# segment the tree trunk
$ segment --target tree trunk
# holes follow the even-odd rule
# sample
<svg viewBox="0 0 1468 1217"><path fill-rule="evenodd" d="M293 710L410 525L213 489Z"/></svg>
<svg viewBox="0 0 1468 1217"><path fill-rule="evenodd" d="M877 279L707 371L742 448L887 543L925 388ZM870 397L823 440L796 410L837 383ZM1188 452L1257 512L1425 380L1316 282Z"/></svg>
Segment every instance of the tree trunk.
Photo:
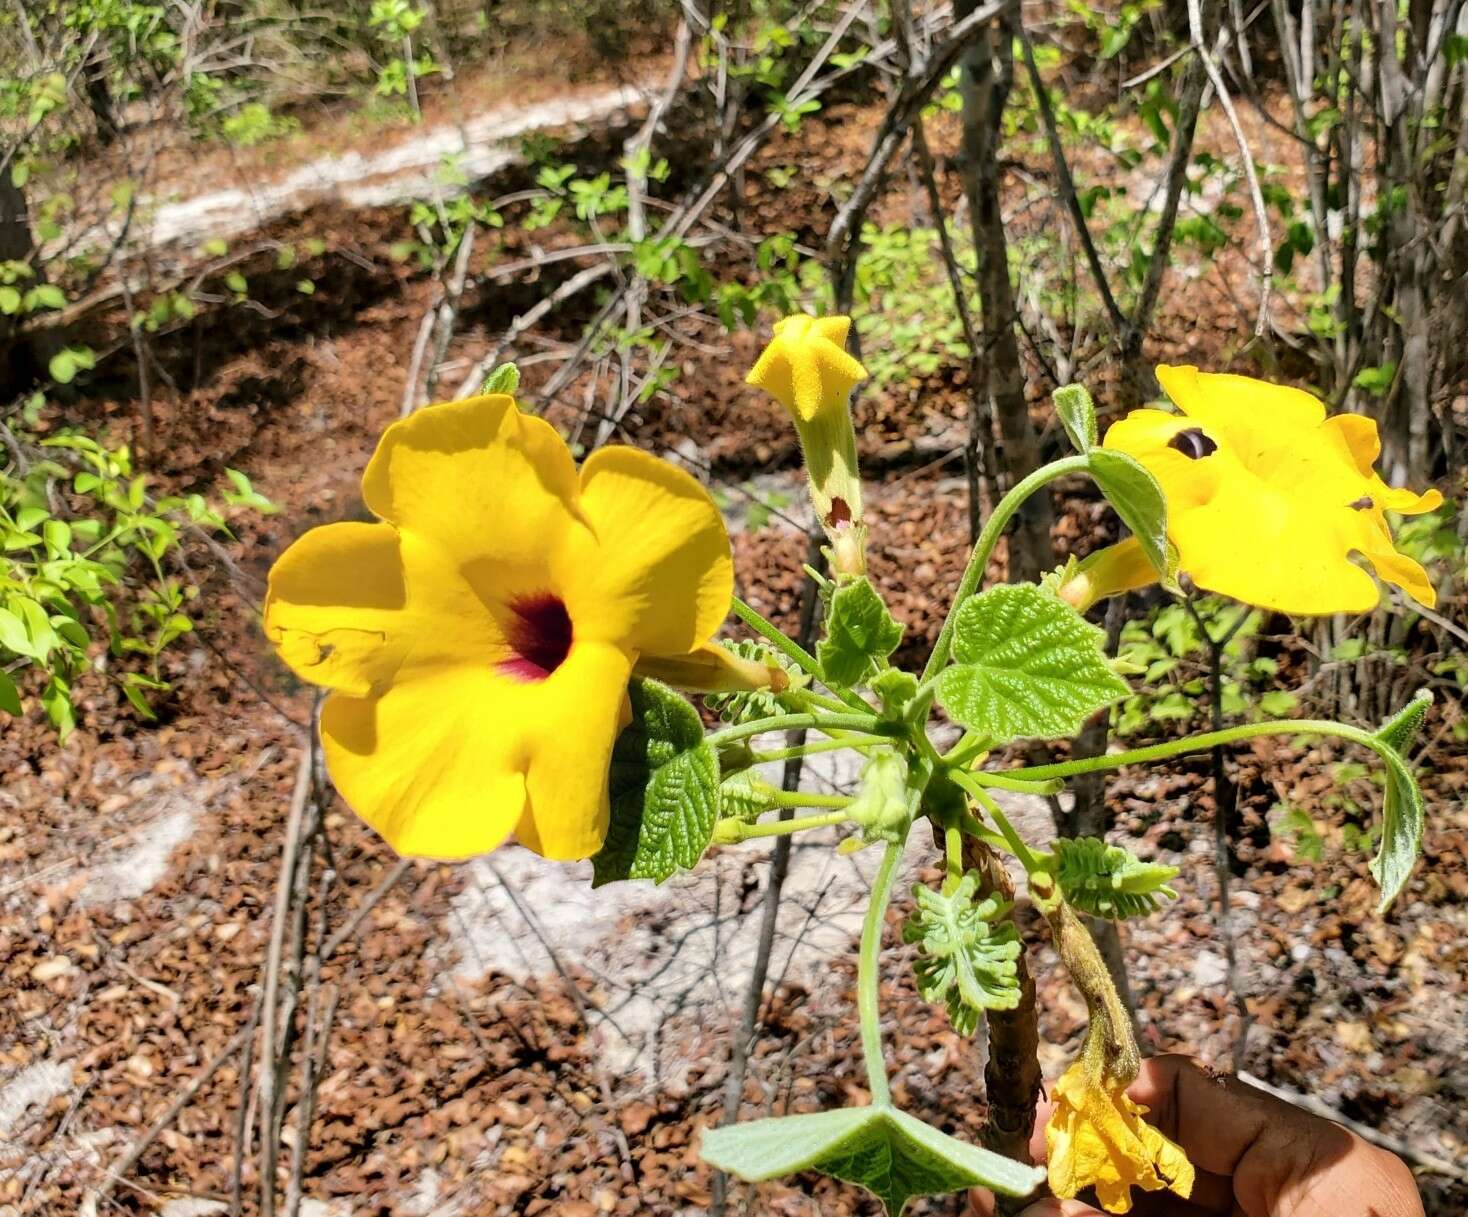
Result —
<svg viewBox="0 0 1468 1217"><path fill-rule="evenodd" d="M1002 468L1011 486L1038 467L1041 459L1037 435L1029 417L1016 326L1014 295L1009 275L1007 241L1002 219L998 149L1002 113L1013 79L1013 39L1017 31L1018 7L1013 5L1007 14L974 37L962 57L961 88L963 103L962 172L976 251L981 308L982 359L987 371L988 388L1003 443ZM1035 580L1054 562L1050 538L1051 504L1047 493L1032 495L1018 514L1009 541L1009 580ZM979 0L955 0L955 18L961 20L977 9Z"/></svg>
<svg viewBox="0 0 1468 1217"><path fill-rule="evenodd" d="M14 183L10 169L0 170L0 263L13 261L31 264L35 251L24 190ZM27 380L27 374L21 365L30 365L30 358L19 350L20 323L18 316L0 313L0 400L8 400L21 390Z"/></svg>

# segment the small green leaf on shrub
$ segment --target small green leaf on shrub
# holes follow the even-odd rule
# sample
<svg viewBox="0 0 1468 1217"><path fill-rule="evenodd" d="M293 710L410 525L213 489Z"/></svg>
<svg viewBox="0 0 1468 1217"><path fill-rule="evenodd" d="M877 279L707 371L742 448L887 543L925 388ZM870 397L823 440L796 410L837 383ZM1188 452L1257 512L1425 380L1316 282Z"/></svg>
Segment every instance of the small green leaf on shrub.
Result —
<svg viewBox="0 0 1468 1217"><path fill-rule="evenodd" d="M1170 556L1167 535L1166 500L1158 483L1148 470L1128 454L1107 448L1092 448L1088 453L1090 472L1105 496L1131 532L1136 536L1148 560L1170 586L1175 581L1176 565Z"/></svg>
<svg viewBox="0 0 1468 1217"><path fill-rule="evenodd" d="M1056 738L1075 734L1090 714L1125 695L1128 686L1109 668L1101 648L1101 632L1084 621L1071 607L1032 584L998 586L965 602L957 611L953 665L939 676L939 699L953 720L999 744L1017 738Z"/></svg>
<svg viewBox="0 0 1468 1217"><path fill-rule="evenodd" d="M520 375L517 365L511 362L498 365L490 371L483 381L480 391L482 395L504 394L513 395L519 387Z"/></svg>
<svg viewBox="0 0 1468 1217"><path fill-rule="evenodd" d="M903 627L894 620L881 598L867 579L861 578L838 587L832 597L826 625L827 635L818 647L818 659L827 682L848 688L860 683L876 670L897 647L903 634Z"/></svg>
<svg viewBox="0 0 1468 1217"><path fill-rule="evenodd" d="M702 722L694 708L671 689L651 680L634 680L628 688L634 718L614 744L609 774L611 822L603 849L593 857L593 888L618 879L651 879L660 884L679 869L690 869L702 855L711 838L719 807L719 764L714 749L706 742Z"/></svg>
<svg viewBox="0 0 1468 1217"><path fill-rule="evenodd" d="M914 888L915 910L903 929L904 942L919 944L920 954L913 964L918 988L926 1001L945 1004L954 1028L962 1035L973 1035L983 1009L1014 1009L1020 997L1017 960L1022 950L1013 922L1007 918L1010 906L993 897L975 901L980 875L975 871L967 872L950 895L921 885Z"/></svg>
<svg viewBox="0 0 1468 1217"><path fill-rule="evenodd" d="M1125 849L1096 838L1060 838L1055 841L1052 868L1059 886L1067 901L1082 911L1096 917L1119 919L1150 913L1159 907L1161 899L1175 899L1177 894L1168 884L1179 873L1176 867L1142 861Z"/></svg>
<svg viewBox="0 0 1468 1217"><path fill-rule="evenodd" d="M79 371L92 369L95 365L95 355L89 348L69 346L53 355L49 363L49 372L52 379L60 384L70 384Z"/></svg>
<svg viewBox="0 0 1468 1217"><path fill-rule="evenodd" d="M1369 866L1381 889L1380 913L1386 912L1405 886L1421 850L1425 813L1422 795L1413 771L1397 749L1410 745L1431 703L1431 694L1424 689L1400 712L1380 728L1375 737L1384 744L1382 756L1387 768L1380 846Z"/></svg>
<svg viewBox="0 0 1468 1217"><path fill-rule="evenodd" d="M899 1217L910 1198L982 1187L1011 1196L1025 1196L1042 1182L1045 1172L964 1143L892 1107L882 1105L764 1119L703 1132L700 1152L705 1162L749 1182L757 1182L812 1169L867 1189L880 1199L890 1217Z"/></svg>
<svg viewBox="0 0 1468 1217"><path fill-rule="evenodd" d="M1097 426L1093 401L1087 389L1079 384L1071 384L1058 388L1052 396L1056 412L1072 443L1078 452L1084 454L1090 452L1097 440Z"/></svg>
<svg viewBox="0 0 1468 1217"><path fill-rule="evenodd" d="M22 710L18 690L12 678L4 671L0 669L0 710L12 716L21 716Z"/></svg>

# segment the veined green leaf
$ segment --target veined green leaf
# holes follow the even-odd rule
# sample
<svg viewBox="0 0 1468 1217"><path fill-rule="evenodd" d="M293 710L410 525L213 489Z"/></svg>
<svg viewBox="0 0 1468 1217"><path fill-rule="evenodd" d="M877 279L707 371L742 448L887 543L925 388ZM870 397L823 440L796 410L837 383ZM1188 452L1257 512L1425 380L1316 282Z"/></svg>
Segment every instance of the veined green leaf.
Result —
<svg viewBox="0 0 1468 1217"><path fill-rule="evenodd" d="M1056 412L1073 445L1079 453L1088 454L1097 442L1097 426L1093 401L1087 389L1081 384L1070 384L1058 388L1052 396Z"/></svg>
<svg viewBox="0 0 1468 1217"><path fill-rule="evenodd" d="M819 644L818 657L824 677L834 685L848 687L862 682L895 650L903 635L903 627L893 619L885 604L867 579L861 578L838 587L832 597L826 625L827 637Z"/></svg>
<svg viewBox="0 0 1468 1217"><path fill-rule="evenodd" d="M955 1139L890 1106L870 1106L760 1120L703 1132L701 1156L711 1165L754 1183L811 1169L863 1187L881 1199L890 1217L899 1217L910 1198L982 1187L1014 1197L1029 1194L1044 1178L1044 1169L1025 1165Z"/></svg>
<svg viewBox="0 0 1468 1217"><path fill-rule="evenodd" d="M1109 844L1097 838L1060 838L1054 842L1053 871L1066 900L1080 910L1096 917L1118 919L1150 913L1160 906L1160 898L1175 899L1177 894L1167 883L1179 873L1176 867L1142 861L1123 847Z"/></svg>
<svg viewBox="0 0 1468 1217"><path fill-rule="evenodd" d="M1128 528L1137 538L1150 562L1169 587L1175 582L1177 564L1170 553L1167 531L1166 501L1159 484L1149 471L1131 456L1119 451L1100 447L1089 449L1088 458L1091 474L1106 497Z"/></svg>
<svg viewBox="0 0 1468 1217"><path fill-rule="evenodd" d="M702 722L692 706L669 688L650 680L633 680L628 688L634 718L614 744L609 774L611 822L603 849L593 857L594 887L619 879L651 879L660 884L679 869L691 868L702 855L711 838L719 807L719 764L714 750L705 740Z"/></svg>
<svg viewBox="0 0 1468 1217"><path fill-rule="evenodd" d="M1101 632L1083 620L1071 607L1032 584L998 586L968 600L959 608L955 628L954 664L939 676L939 699L954 720L1000 744L1016 738L1056 738L1075 734L1090 714L1126 694L1128 686L1110 669L1103 656Z"/></svg>

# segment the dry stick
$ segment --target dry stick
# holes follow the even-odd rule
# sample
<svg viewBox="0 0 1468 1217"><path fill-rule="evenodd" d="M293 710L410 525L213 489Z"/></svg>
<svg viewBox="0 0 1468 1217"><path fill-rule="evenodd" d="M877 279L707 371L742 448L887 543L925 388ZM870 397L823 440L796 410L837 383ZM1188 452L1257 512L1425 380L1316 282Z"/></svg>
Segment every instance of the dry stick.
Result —
<svg viewBox="0 0 1468 1217"><path fill-rule="evenodd" d="M1312 1096L1299 1094L1276 1086L1250 1073L1237 1071L1236 1076L1242 1081L1310 1114L1338 1123L1363 1139L1381 1147L1430 1172L1460 1181L1468 1181L1468 1169L1431 1153L1420 1150L1407 1141L1354 1120Z"/></svg>
<svg viewBox="0 0 1468 1217"><path fill-rule="evenodd" d="M302 1053L300 1092L297 1103L297 1135L292 1150L291 1172L286 1192L285 1217L296 1217L300 1210L310 1130L314 1119L315 1101L327 1050L339 992L335 985L330 988L324 1012L320 1009L320 985L313 989L309 1000Z"/></svg>
<svg viewBox="0 0 1468 1217"><path fill-rule="evenodd" d="M231 1217L239 1217L243 1210L243 1163L249 1152L250 1133L253 1127L252 1112L255 1089L250 1083L254 1058L254 1042L264 995L260 993L252 1007L251 1017L246 1028L245 1051L240 1072L240 1101L236 1118L231 1181L231 1196L230 1207Z"/></svg>
<svg viewBox="0 0 1468 1217"><path fill-rule="evenodd" d="M436 312L435 331L432 358L429 363L423 395L419 398L420 402L433 401L436 390L439 372L453 333L464 288L476 232L476 225L471 221L466 227L459 244L449 285Z"/></svg>
<svg viewBox="0 0 1468 1217"><path fill-rule="evenodd" d="M216 1072L244 1046L253 1029L254 1019L253 1013L250 1022L238 1031L209 1062L202 1071L188 1082L161 1116L143 1133L136 1139L118 1161L108 1169L106 1177L94 1194L95 1201L99 1202L106 1199L123 1176L135 1165L151 1145L172 1123L184 1108L212 1078Z"/></svg>
<svg viewBox="0 0 1468 1217"><path fill-rule="evenodd" d="M1252 1017L1240 979L1236 947L1232 930L1230 899L1231 860L1230 821L1236 808L1237 790L1227 774L1222 746L1211 749L1211 770L1214 798L1215 879L1218 890L1218 927L1225 954L1227 986L1240 1020L1240 1028L1232 1049L1233 1068L1236 1073L1243 1069ZM1219 731L1225 726L1222 705L1222 659L1225 648L1254 610L1246 605L1221 638L1215 639L1190 596L1184 603L1208 646L1210 658L1209 698L1212 730Z"/></svg>
<svg viewBox="0 0 1468 1217"><path fill-rule="evenodd" d="M1200 0L1188 0L1189 26L1192 45L1218 97L1235 137L1249 189L1258 229L1260 292L1259 310L1255 328L1255 336L1263 336L1269 321L1269 305L1273 273L1272 240L1264 202L1250 148L1230 95L1211 53L1204 43Z"/></svg>
<svg viewBox="0 0 1468 1217"><path fill-rule="evenodd" d="M259 1104L261 1151L260 1205L262 1217L271 1217L275 1208L274 1164L278 1147L274 1118L277 1096L277 1005L280 967L285 943L286 924L289 917L309 798L313 786L314 740L312 735L302 753L287 821L270 938L266 956L262 1009L262 1039L260 1055Z"/></svg>
<svg viewBox="0 0 1468 1217"><path fill-rule="evenodd" d="M1035 986L1023 952L1016 959L1020 1001L1012 1010L990 1010L986 1012L990 1054L984 1068L988 1115L982 1134L983 1144L992 1151L1022 1162L1031 1162L1029 1145L1042 1086L1042 1075L1038 1054L1039 1036ZM965 870L973 869L979 872L981 895L994 895L1012 905L1014 897L1013 885L1002 861L985 843L966 835L962 843L962 859ZM1000 1212L1013 1212L1024 1206L1023 1202L996 1196Z"/></svg>
<svg viewBox="0 0 1468 1217"><path fill-rule="evenodd" d="M401 400L400 417L407 417L416 407L418 400L418 386L421 369L432 333L440 301L435 301L424 313L412 350L407 374Z"/></svg>
<svg viewBox="0 0 1468 1217"><path fill-rule="evenodd" d="M788 874L792 834L776 837L771 856L755 959L744 998L739 1028L732 1042L729 1072L726 1083L721 1126L737 1123L749 1058L760 1022L760 1014L776 929L783 885ZM815 581L807 571L802 588L801 614L798 642L809 651L814 638L819 600ZM714 1171L711 1217L725 1217L728 1201L728 1177L723 1171ZM795 755L784 762L782 788L788 792L798 788L805 758ZM807 566L817 568L824 564L820 530L810 532ZM787 744L796 749L805 741L805 730L789 732ZM790 819L793 809L781 809L779 819Z"/></svg>

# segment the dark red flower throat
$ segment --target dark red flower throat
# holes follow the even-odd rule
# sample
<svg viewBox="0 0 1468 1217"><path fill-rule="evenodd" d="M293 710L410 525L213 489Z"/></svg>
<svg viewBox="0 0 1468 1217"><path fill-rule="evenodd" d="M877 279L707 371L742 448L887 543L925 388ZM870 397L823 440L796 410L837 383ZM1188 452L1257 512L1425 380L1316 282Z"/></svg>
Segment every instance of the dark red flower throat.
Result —
<svg viewBox="0 0 1468 1217"><path fill-rule="evenodd" d="M553 594L543 593L518 599L510 604L512 616L507 628L508 640L514 652L511 658L501 661L497 666L501 673L522 681L541 681L556 670L567 657L573 640L573 626L564 602Z"/></svg>

